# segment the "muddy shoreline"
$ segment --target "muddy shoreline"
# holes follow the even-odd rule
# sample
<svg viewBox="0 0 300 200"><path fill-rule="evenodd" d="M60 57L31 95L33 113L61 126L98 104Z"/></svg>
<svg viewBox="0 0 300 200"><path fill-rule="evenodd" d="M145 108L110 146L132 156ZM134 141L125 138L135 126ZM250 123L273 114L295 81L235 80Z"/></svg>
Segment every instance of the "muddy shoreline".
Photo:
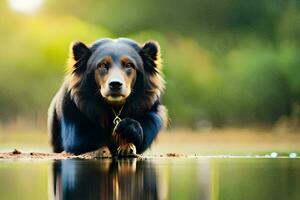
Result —
<svg viewBox="0 0 300 200"><path fill-rule="evenodd" d="M0 152L0 160L8 160L12 159L23 160L39 160L43 159L48 160L56 160L73 159L77 158L78 159L93 159L106 158L110 158L108 157L97 157L87 154L79 155L75 155L63 152L61 153L31 152L22 152L17 149L12 150L14 151L8 152ZM186 157L185 155L176 153L168 153L164 155L146 156L138 155L131 156L129 157L133 157L141 159L149 157Z"/></svg>
<svg viewBox="0 0 300 200"><path fill-rule="evenodd" d="M193 154L195 155L189 155L180 153L176 153L172 152L173 153L160 154L150 155L148 154L144 155L140 155L122 156L104 157L94 156L94 154L90 154L88 153L80 155L75 155L63 152L61 153L36 152L22 152L16 149L14 151L8 152L0 152L0 161L11 160L54 160L77 159L89 160L102 159L116 159L137 158L138 160L151 159L164 158L162 159L169 158L188 158L197 159L206 158L204 159L211 158L231 158L235 159L236 158L259 159L263 158L264 159L285 158L296 159L300 159L299 154L295 153L292 154L282 153L275 156L273 154L275 153L267 154L242 154L238 155L234 154L217 154L219 155L213 154L209 155L207 154L199 155Z"/></svg>

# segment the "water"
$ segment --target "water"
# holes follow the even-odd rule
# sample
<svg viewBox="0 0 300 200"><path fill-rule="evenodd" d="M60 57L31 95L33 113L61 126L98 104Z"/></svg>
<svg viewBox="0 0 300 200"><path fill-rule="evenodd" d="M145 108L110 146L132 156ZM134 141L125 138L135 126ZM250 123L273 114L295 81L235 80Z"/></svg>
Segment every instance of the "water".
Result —
<svg viewBox="0 0 300 200"><path fill-rule="evenodd" d="M203 157L201 158L157 158L141 160L133 159L114 160L110 159L98 160L68 160L46 161L0 161L0 199L36 199L40 200L45 199L134 199L177 199L181 200L188 199L223 199L233 200L237 199L248 200L274 200L278 199L287 200L300 199L300 159L282 158L233 158Z"/></svg>

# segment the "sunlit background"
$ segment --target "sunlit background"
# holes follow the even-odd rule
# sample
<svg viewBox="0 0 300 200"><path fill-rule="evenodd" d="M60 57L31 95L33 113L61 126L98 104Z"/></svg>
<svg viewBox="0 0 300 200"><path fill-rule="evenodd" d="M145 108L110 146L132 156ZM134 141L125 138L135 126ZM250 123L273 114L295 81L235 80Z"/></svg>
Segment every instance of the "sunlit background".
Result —
<svg viewBox="0 0 300 200"><path fill-rule="evenodd" d="M23 13L30 14L34 14L41 6L43 2L43 0L8 0L10 6L12 10Z"/></svg>
<svg viewBox="0 0 300 200"><path fill-rule="evenodd" d="M170 0L161 1L157 0L147 1L130 0L126 1L104 0L88 0L84 1L70 0L8 0L0 2L0 136L0 143L7 147L16 146L27 140L35 144L48 146L46 130L46 112L51 99L63 81L70 42L80 40L88 44L102 37L129 37L141 42L151 39L157 40L161 46L165 78L167 82L167 88L163 101L168 107L171 121L167 132L174 133L173 139L184 137L188 133L200 138L189 142L202 142L204 146L210 141L229 144L226 138L232 138L235 143L259 141L261 137L268 141L288 140L280 149L295 149L298 144L292 143L299 140L300 88L300 0L257 0L253 1L221 0L213 3L209 0L174 1ZM163 136L162 141L168 140L169 136ZM249 148L255 149L251 144Z"/></svg>
<svg viewBox="0 0 300 200"><path fill-rule="evenodd" d="M0 154L0 199L52 199L62 197L69 199L211 199L261 199L266 200L287 199L292 200L300 199L299 185L300 121L300 0L215 0L154 0L148 1L130 0L4 0L0 2L0 152L11 152L15 148L22 152L50 152L50 148L46 127L47 107L63 80L70 43L79 40L88 44L102 37L129 37L142 43L150 39L156 40L160 43L167 89L163 101L168 107L171 121L168 129L161 134L146 154L146 159L60 160L7 160Z"/></svg>

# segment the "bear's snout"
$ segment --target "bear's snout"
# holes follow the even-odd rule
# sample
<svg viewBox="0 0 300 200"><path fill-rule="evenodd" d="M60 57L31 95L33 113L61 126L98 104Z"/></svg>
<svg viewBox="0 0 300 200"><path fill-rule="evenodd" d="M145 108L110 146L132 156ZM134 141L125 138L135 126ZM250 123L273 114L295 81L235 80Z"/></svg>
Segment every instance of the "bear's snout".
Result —
<svg viewBox="0 0 300 200"><path fill-rule="evenodd" d="M117 79L114 79L110 80L108 84L109 84L109 89L113 92L118 92L122 89L123 83L122 84L121 80Z"/></svg>

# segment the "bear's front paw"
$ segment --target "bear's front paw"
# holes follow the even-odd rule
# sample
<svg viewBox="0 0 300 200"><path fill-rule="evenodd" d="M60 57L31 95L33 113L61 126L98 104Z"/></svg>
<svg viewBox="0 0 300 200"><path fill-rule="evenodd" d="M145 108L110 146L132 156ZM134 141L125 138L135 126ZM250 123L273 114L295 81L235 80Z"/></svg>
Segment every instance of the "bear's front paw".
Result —
<svg viewBox="0 0 300 200"><path fill-rule="evenodd" d="M136 146L140 146L143 140L143 130L139 122L135 120L128 118L126 118L119 122L119 123L116 128L114 133L113 134L118 138L119 136L121 140L125 140L127 144L128 143L132 143ZM120 145L124 142L119 143L120 142L116 141L118 145Z"/></svg>

